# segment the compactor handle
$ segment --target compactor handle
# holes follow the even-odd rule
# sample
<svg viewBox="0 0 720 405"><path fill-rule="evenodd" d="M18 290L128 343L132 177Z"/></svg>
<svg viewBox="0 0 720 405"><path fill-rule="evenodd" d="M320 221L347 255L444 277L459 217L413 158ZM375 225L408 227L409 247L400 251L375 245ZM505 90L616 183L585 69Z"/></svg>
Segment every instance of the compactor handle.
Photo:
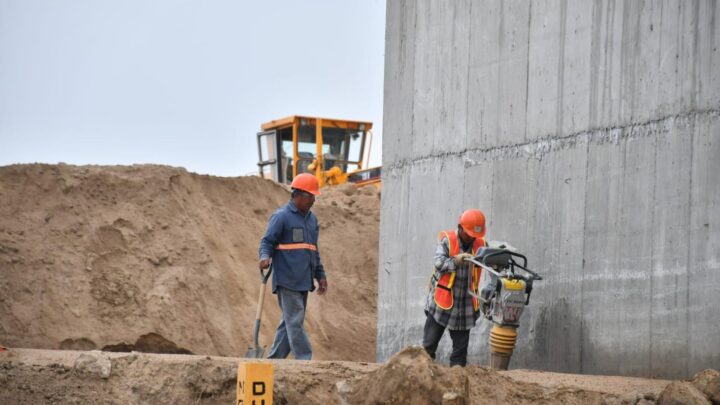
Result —
<svg viewBox="0 0 720 405"><path fill-rule="evenodd" d="M493 257L503 255L508 255L517 257L523 259L523 265L518 267L520 267L524 270L527 266L527 259L524 255L512 251L507 249L503 249L496 252L490 253L481 258L482 262L487 265L487 260ZM513 259L513 263L517 264Z"/></svg>
<svg viewBox="0 0 720 405"><path fill-rule="evenodd" d="M535 272L527 268L527 257L519 253L508 250L503 250L497 252L491 253L487 255L482 258L483 264L485 264L485 261L490 257L497 256L503 254L508 254L511 256L516 257L522 259L523 264L521 265L512 258L511 257L510 261L514 267L517 267L528 273L532 277L522 277L526 280L530 279L535 280L543 280L542 276Z"/></svg>
<svg viewBox="0 0 720 405"><path fill-rule="evenodd" d="M526 277L526 279L532 280L536 280L538 281L543 280L543 277L541 276L537 273L524 267L518 266L519 267L530 275L532 277Z"/></svg>
<svg viewBox="0 0 720 405"><path fill-rule="evenodd" d="M512 268L518 267L529 274L529 276L524 276L517 274L510 275L510 278L516 277L517 278L521 278L525 280L543 280L543 277L537 273L527 268L527 259L524 255L505 249L500 251L491 253L483 257L475 257L471 259L465 259L477 266L479 266L485 270L498 277L502 277L501 274L486 264L486 260L490 257L497 256L504 254L507 254L511 256L510 261ZM521 265L511 257L516 257L522 259L523 264Z"/></svg>

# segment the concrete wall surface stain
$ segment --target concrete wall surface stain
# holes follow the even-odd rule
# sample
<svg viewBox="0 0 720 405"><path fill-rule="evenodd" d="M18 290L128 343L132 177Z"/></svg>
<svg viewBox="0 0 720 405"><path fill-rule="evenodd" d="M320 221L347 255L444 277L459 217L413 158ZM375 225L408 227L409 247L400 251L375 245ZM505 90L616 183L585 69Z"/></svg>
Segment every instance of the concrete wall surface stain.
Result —
<svg viewBox="0 0 720 405"><path fill-rule="evenodd" d="M488 219L488 239L507 240L528 256L530 266L547 277L537 284L519 332L519 342L510 366L555 371L685 378L704 368L720 368L720 201L720 26L718 1L629 1L599 0L389 1L387 7L383 161L384 165L379 277L378 360L383 361L408 344L420 344L424 320L423 307L438 230L453 228L463 208L482 208ZM469 361L488 364L487 321L472 330ZM447 362L451 341L446 335L437 354Z"/></svg>

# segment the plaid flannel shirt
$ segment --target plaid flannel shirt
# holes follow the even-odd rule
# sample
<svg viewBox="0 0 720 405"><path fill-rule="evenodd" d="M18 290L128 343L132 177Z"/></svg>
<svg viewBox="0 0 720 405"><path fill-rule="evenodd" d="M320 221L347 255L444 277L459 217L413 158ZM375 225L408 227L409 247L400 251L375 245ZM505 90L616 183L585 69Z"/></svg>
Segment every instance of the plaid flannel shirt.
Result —
<svg viewBox="0 0 720 405"><path fill-rule="evenodd" d="M426 300L425 311L428 316L432 316L437 323L451 330L470 330L475 325L480 313L474 310L471 297L468 293L469 280L471 265L467 262L457 269L449 252L449 240L444 236L439 242L436 249L434 259L434 266L435 270L429 293ZM434 300L435 285L441 274L456 271L456 277L452 288L453 296L453 306L449 311L438 308ZM461 242L460 245L461 251L471 253L472 245L468 246L466 250Z"/></svg>

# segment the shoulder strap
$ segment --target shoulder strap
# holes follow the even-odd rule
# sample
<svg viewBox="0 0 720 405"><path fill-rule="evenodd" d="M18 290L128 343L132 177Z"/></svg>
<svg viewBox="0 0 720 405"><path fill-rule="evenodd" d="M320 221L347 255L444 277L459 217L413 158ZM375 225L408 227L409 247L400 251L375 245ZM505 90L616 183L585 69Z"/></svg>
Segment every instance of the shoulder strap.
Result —
<svg viewBox="0 0 720 405"><path fill-rule="evenodd" d="M457 255L460 249L458 237L456 231L452 230L446 231L441 231L438 236L438 240L441 241L445 236L448 240L449 248L449 254L451 257Z"/></svg>

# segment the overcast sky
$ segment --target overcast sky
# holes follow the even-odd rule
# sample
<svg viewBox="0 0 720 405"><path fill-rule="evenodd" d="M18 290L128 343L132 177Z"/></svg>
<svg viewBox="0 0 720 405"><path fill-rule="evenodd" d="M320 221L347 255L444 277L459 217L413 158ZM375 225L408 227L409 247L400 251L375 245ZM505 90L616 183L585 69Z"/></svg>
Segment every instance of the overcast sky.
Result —
<svg viewBox="0 0 720 405"><path fill-rule="evenodd" d="M202 0L0 0L0 165L31 162L83 164L119 164L152 163L182 166L193 172L226 176L244 175L257 170L256 132L264 121L295 114L374 121L373 162L380 165L381 151L385 8L385 0L260 0L254 1Z"/></svg>

